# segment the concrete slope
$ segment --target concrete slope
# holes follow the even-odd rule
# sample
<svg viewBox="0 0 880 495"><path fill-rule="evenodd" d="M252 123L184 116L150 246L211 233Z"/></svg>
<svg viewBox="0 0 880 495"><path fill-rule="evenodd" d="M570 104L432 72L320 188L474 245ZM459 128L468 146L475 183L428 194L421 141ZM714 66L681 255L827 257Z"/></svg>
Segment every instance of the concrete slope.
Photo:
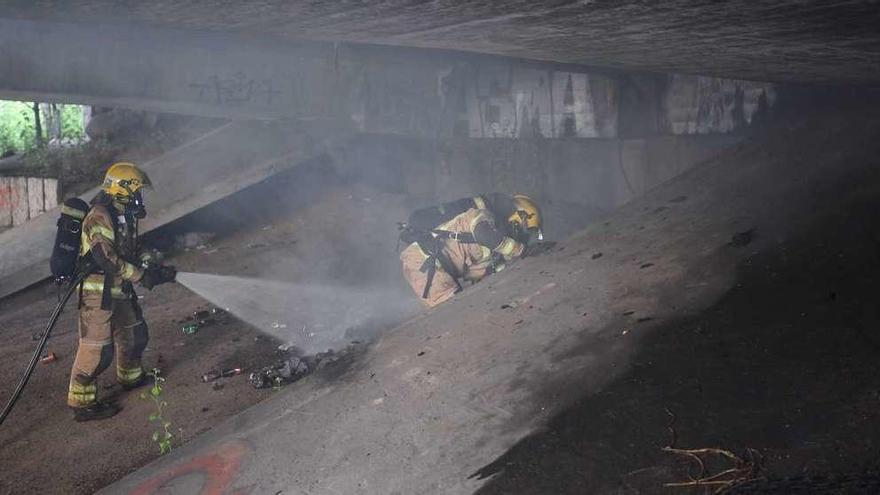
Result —
<svg viewBox="0 0 880 495"><path fill-rule="evenodd" d="M321 138L326 134L314 127L308 133L302 129L269 123L253 122L235 122L224 125L157 158L141 165L154 183L154 190L145 193L149 215L142 225L141 232L147 232L263 179L321 153L328 141ZM50 276L48 261L52 247L58 213L57 208L20 226L0 233L0 299L42 280ZM345 139L346 133L337 131L335 139ZM82 196L88 201L95 193L96 189Z"/></svg>
<svg viewBox="0 0 880 495"><path fill-rule="evenodd" d="M733 285L735 265L805 229L816 211L843 210L856 200L877 195L880 181L869 163L878 146L870 135L880 127L848 116L780 130L678 178L562 243L550 254L526 260L459 295L456 299L391 331L363 355L318 373L109 487L100 493L303 493L315 494L366 493L470 493L486 482L474 475L575 400L589 396L629 369L629 359L662 323L707 308ZM732 236L755 228L751 235Z"/></svg>

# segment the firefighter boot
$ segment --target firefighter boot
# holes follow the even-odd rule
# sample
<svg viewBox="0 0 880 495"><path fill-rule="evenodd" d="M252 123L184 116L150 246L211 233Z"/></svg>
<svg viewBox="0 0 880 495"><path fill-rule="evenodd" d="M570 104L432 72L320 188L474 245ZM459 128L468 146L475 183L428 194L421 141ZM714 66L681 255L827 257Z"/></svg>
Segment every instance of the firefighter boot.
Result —
<svg viewBox="0 0 880 495"><path fill-rule="evenodd" d="M134 382L130 383L121 383L121 388L126 391L131 391L146 385L152 385L152 380L149 380L146 374L142 373Z"/></svg>
<svg viewBox="0 0 880 495"><path fill-rule="evenodd" d="M106 402L98 402L87 407L73 408L75 421L82 422L105 419L109 418L117 414L121 410L118 406L114 404Z"/></svg>

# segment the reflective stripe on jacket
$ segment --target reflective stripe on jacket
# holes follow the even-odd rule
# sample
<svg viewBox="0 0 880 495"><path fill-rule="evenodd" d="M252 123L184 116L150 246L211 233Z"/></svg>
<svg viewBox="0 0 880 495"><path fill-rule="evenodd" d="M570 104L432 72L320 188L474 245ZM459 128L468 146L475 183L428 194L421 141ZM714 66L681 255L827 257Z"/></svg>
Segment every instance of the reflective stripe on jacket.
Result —
<svg viewBox="0 0 880 495"><path fill-rule="evenodd" d="M80 254L84 256L89 253L102 271L112 275L111 295L115 298L126 298L123 288L124 282L135 282L139 281L143 273L141 268L123 259L119 254L116 244L116 236L110 210L106 206L99 204L93 206L83 221L81 237L81 249ZM94 274L87 277L83 285L83 291L96 292L103 292L105 278L103 274Z"/></svg>

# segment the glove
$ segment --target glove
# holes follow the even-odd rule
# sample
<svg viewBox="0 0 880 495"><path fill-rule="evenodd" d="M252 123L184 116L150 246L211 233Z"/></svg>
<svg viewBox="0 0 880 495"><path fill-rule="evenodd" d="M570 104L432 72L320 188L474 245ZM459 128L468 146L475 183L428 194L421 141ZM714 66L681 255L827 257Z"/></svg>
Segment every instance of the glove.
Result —
<svg viewBox="0 0 880 495"><path fill-rule="evenodd" d="M174 281L177 273L177 270L172 266L155 266L146 269L140 281L141 285L151 291L154 286Z"/></svg>

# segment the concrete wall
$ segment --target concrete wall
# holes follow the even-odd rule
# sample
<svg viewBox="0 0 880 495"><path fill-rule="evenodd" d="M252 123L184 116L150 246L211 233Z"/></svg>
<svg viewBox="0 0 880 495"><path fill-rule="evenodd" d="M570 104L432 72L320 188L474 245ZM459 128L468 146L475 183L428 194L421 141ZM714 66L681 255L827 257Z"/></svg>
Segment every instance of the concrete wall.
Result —
<svg viewBox="0 0 880 495"><path fill-rule="evenodd" d="M775 86L765 83L685 75L670 75L663 102L667 128L672 134L692 134L725 133L744 128L766 113L776 100Z"/></svg>
<svg viewBox="0 0 880 495"><path fill-rule="evenodd" d="M742 137L731 135L710 135L706 136L663 136L633 139L484 139L466 138L435 141L383 136L361 136L344 148L333 150L333 163L354 181L361 181L396 192L407 193L416 207L492 191L525 193L539 200L552 219L547 230L550 235L563 236L584 225L600 214L611 211L647 191L737 144Z"/></svg>
<svg viewBox="0 0 880 495"><path fill-rule="evenodd" d="M54 208L58 205L59 187L57 179L45 178L10 177L0 177L0 228L16 226L24 223L30 219L38 216L45 212Z"/></svg>
<svg viewBox="0 0 880 495"><path fill-rule="evenodd" d="M492 137L516 138L525 137L615 137L617 133L617 111L616 82L608 76L560 70L542 70L509 62L491 65L487 67L473 66L459 72L458 88L462 88L468 122L468 136L477 138Z"/></svg>
<svg viewBox="0 0 880 495"><path fill-rule="evenodd" d="M474 54L365 45L285 41L236 36L226 33L206 33L108 25L92 26L0 19L0 68L0 98L66 102L188 114L250 119L299 119L305 122L331 121L359 132L396 134L425 138L449 137L502 138L545 137L549 138L644 137L649 135L730 132L745 126L762 105L772 104L774 90L771 84L701 77L611 73L589 68Z"/></svg>

